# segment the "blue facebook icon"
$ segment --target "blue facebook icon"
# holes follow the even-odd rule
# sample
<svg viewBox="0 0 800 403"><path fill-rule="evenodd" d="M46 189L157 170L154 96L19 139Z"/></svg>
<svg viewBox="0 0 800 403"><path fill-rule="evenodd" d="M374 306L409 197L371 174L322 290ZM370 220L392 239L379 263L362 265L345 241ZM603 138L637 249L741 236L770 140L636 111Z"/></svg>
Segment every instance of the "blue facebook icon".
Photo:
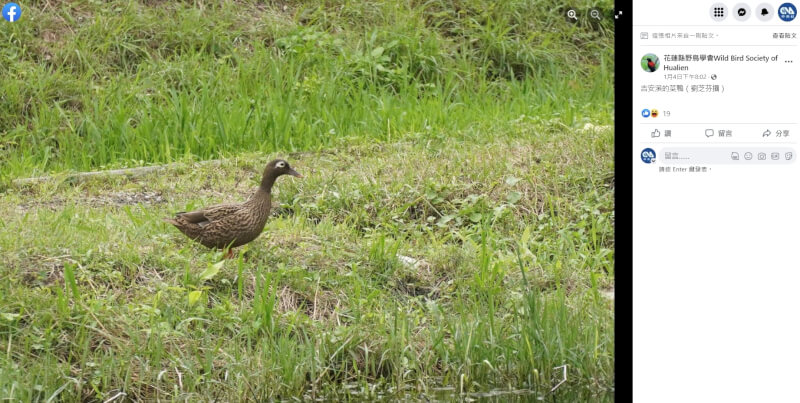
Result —
<svg viewBox="0 0 800 403"><path fill-rule="evenodd" d="M10 22L15 22L18 20L21 13L21 9L19 5L15 3L8 3L3 7L2 12L3 18Z"/></svg>

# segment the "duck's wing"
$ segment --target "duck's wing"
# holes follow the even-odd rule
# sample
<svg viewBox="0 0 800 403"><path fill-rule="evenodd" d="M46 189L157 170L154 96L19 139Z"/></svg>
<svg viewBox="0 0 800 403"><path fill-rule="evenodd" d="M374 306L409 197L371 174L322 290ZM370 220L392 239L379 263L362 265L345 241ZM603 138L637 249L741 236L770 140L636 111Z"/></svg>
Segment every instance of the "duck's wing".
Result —
<svg viewBox="0 0 800 403"><path fill-rule="evenodd" d="M176 218L191 224L196 224L202 227L211 223L212 222L220 220L235 213L241 209L241 204L221 204L190 212L180 212L176 214Z"/></svg>

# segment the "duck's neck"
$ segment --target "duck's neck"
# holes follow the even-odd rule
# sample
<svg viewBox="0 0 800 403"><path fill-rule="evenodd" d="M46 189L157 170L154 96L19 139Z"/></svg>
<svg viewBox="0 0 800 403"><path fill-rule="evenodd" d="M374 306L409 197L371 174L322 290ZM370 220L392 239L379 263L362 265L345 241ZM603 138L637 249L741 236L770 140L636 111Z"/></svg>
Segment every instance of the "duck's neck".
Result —
<svg viewBox="0 0 800 403"><path fill-rule="evenodd" d="M265 194L269 195L277 177L277 176L272 170L268 170L264 172L262 178L261 183L257 192L258 193Z"/></svg>

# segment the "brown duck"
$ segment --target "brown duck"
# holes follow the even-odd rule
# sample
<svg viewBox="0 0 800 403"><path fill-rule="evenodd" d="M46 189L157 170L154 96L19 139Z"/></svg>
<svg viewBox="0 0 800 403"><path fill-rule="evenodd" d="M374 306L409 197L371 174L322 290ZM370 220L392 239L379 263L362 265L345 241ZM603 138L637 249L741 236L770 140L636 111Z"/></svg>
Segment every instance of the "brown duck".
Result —
<svg viewBox="0 0 800 403"><path fill-rule="evenodd" d="M271 209L271 190L276 180L279 176L287 174L302 178L302 174L297 173L285 160L277 159L268 163L263 173L261 184L252 197L244 203L215 205L191 212L178 212L174 218L167 218L163 220L173 225L190 238L209 248L223 249L228 248L227 258L232 257L232 248L248 243L257 238L263 230Z"/></svg>

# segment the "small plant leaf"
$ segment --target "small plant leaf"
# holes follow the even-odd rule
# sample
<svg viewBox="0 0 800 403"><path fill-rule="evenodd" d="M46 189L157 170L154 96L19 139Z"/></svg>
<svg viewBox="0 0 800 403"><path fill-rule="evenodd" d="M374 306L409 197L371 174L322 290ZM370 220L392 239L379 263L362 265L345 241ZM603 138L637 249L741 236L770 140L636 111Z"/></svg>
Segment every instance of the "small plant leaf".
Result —
<svg viewBox="0 0 800 403"><path fill-rule="evenodd" d="M474 222L472 223L477 223L481 221L482 217L482 214L480 213L472 213L470 216L470 221Z"/></svg>
<svg viewBox="0 0 800 403"><path fill-rule="evenodd" d="M20 314L10 313L2 313L0 316L7 321L12 322L19 318L21 316Z"/></svg>
<svg viewBox="0 0 800 403"><path fill-rule="evenodd" d="M437 223L437 225L444 225L455 218L455 216L453 215L445 215L441 217L440 217Z"/></svg>
<svg viewBox="0 0 800 403"><path fill-rule="evenodd" d="M188 295L188 301L190 306L192 306L196 304L201 297L204 291L196 290L191 292Z"/></svg>
<svg viewBox="0 0 800 403"><path fill-rule="evenodd" d="M509 186L514 186L522 179L515 177L511 176L513 177L508 177L505 181L505 183Z"/></svg>
<svg viewBox="0 0 800 403"><path fill-rule="evenodd" d="M531 238L531 226L526 226L524 230L520 239L520 243L523 245L527 245Z"/></svg>
<svg viewBox="0 0 800 403"><path fill-rule="evenodd" d="M371 55L373 57L378 57L382 55L384 51L384 48L379 46L372 50Z"/></svg>
<svg viewBox="0 0 800 403"><path fill-rule="evenodd" d="M225 261L223 260L210 266L200 274L200 282L212 279L220 270L224 265Z"/></svg>
<svg viewBox="0 0 800 403"><path fill-rule="evenodd" d="M78 290L77 283L75 279L75 266L67 262L64 266L64 275L65 283L68 284L71 293L73 298L77 298L78 294Z"/></svg>
<svg viewBox="0 0 800 403"><path fill-rule="evenodd" d="M512 191L507 195L507 199L508 203L513 204L517 203L521 198L522 196L520 192Z"/></svg>

